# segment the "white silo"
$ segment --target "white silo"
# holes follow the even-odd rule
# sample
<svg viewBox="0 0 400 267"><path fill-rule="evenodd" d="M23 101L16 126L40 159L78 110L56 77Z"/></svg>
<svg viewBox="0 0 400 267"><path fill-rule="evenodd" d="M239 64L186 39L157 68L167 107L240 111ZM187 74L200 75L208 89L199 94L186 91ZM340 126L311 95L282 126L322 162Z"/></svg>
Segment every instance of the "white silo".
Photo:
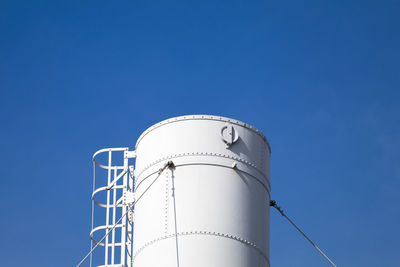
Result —
<svg viewBox="0 0 400 267"><path fill-rule="evenodd" d="M108 163L100 164L95 161L98 166L108 171L108 178L105 185L94 191L93 196L99 192L105 192L106 204L102 204L101 208L106 208L106 226L93 226L92 237L94 232L104 231L104 238L95 240L91 250L78 266L99 246L107 247L103 261L101 266L172 267L269 267L269 222L270 180L269 173L270 147L264 135L252 126L236 120L217 116L201 115L192 115L168 119L152 126L143 133L138 140L134 151L123 148L101 150L96 155L102 152L108 153ZM120 150L124 153L123 165L119 166L111 164L111 153ZM114 246L119 246L120 257L113 258ZM113 244L115 231L118 227L122 229L117 233L122 236ZM120 219L116 218L115 208L121 208ZM134 170L129 161L135 157L136 161ZM110 194L110 190L114 190L114 195Z"/></svg>
<svg viewBox="0 0 400 267"><path fill-rule="evenodd" d="M249 125L239 121L217 116L195 115L169 119L152 126L141 135L136 145L135 190L136 198L133 243L133 266L138 267L175 267L179 266L186 267L269 267L269 208L270 194L269 169L270 149L267 141L262 133Z"/></svg>

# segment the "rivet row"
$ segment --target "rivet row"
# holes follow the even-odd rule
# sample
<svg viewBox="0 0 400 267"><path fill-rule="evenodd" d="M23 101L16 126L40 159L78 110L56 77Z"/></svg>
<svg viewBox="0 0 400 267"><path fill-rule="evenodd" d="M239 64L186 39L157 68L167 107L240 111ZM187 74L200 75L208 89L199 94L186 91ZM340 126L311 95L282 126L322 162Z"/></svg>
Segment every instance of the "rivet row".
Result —
<svg viewBox="0 0 400 267"><path fill-rule="evenodd" d="M174 158L188 156L214 156L232 159L246 164L252 167L257 169L257 166L253 163L244 159L237 157L229 155L221 154L222 153L202 152L190 152L186 153L180 153L172 155L167 156L159 159L151 163L146 166L140 171L139 171L137 176L135 177L140 177L142 173L152 166L158 163Z"/></svg>
<svg viewBox="0 0 400 267"><path fill-rule="evenodd" d="M133 260L135 260L135 259L139 253L149 246L159 241L160 241L177 236L196 235L210 235L227 238L240 242L244 244L252 247L258 251L264 258L269 264L269 260L265 254L256 244L245 239L234 235L211 231L185 231L187 232L182 232L175 234L171 234L160 237L150 241L146 243L141 247L134 253Z"/></svg>

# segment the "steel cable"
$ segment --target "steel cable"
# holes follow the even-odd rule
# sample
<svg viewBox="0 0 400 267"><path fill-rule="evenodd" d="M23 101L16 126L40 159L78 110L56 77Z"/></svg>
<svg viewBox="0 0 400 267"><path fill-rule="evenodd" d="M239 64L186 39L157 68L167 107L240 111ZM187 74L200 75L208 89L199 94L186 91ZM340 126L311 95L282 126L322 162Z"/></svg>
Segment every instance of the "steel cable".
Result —
<svg viewBox="0 0 400 267"><path fill-rule="evenodd" d="M130 206L129 208L122 216L113 226L97 243L91 250L81 261L76 267L79 267L92 253L101 243L115 228L121 220L125 217L128 212L128 211L132 209Z"/></svg>
<svg viewBox="0 0 400 267"><path fill-rule="evenodd" d="M328 258L326 254L322 252L322 251L307 235L291 220L277 204L276 201L272 200L270 202L270 206L271 206L278 210L283 217L284 217L298 230L311 244L313 246L317 249L320 254L324 256L324 258L328 260L332 265L332 266L336 267L336 265Z"/></svg>
<svg viewBox="0 0 400 267"><path fill-rule="evenodd" d="M78 264L76 267L79 267L88 257L92 255L93 252L101 243L115 228L127 214L130 211L134 212L134 211L131 206L129 208L113 226L97 243ZM172 167L174 166L172 161L168 161L158 172L158 174L156 178L154 180L144 191L137 199L134 203L135 204L137 204L144 195L150 188L158 179L161 175L164 170L168 167Z"/></svg>
<svg viewBox="0 0 400 267"><path fill-rule="evenodd" d="M172 188L173 203L174 215L174 219L175 237L176 253L177 263L177 267L179 267L179 254L178 237L177 221L176 204L176 199L175 184L174 180L175 180L174 174L172 170L171 170Z"/></svg>

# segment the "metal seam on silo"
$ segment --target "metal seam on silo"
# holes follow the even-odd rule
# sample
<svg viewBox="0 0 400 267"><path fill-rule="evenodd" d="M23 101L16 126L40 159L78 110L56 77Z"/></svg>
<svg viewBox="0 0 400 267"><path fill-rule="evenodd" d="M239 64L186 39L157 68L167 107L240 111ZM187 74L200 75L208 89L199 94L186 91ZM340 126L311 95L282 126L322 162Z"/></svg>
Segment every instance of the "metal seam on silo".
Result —
<svg viewBox="0 0 400 267"><path fill-rule="evenodd" d="M270 198L270 192L271 190L269 185L270 184L266 185L257 177L245 171L241 170L237 167L235 169L248 175L254 179L261 184L261 185L267 192ZM187 163L185 164L176 164L175 167L180 167L192 165L210 165L223 167L231 169L233 167L220 164L212 163ZM136 187L135 190L136 191L140 184L153 175L157 173L157 171L154 171L140 180L138 178L138 182Z"/></svg>
<svg viewBox="0 0 400 267"><path fill-rule="evenodd" d="M170 155L164 157L154 161L149 164L142 169L143 170L138 171L138 175L135 177L139 177L145 170L149 168L153 165L158 163L169 159L174 158L189 156L213 156L227 158L239 161L257 169L260 173L264 175L262 171L258 169L257 165L256 164L241 158L229 155L217 153L207 152L193 152L189 153L182 153Z"/></svg>
<svg viewBox="0 0 400 267"><path fill-rule="evenodd" d="M177 236L199 235L208 235L213 236L222 237L234 240L251 247L257 250L263 257L267 262L269 266L270 264L269 260L268 258L260 248L254 243L240 237L234 235L226 234L218 232L204 231L185 231L187 232L183 232L177 233ZM175 234L171 234L159 237L147 242L134 253L133 258L133 262L137 256L146 248L160 241L167 239L172 238L176 236Z"/></svg>
<svg viewBox="0 0 400 267"><path fill-rule="evenodd" d="M262 171L258 169L257 165L253 163L239 157L232 156L218 153L199 152L195 152L193 153L183 153L175 154L167 156L164 157L152 162L146 166L141 170L140 170L136 176L138 184L139 182L140 184L140 179L138 178L142 175L141 174L154 165L163 161L167 160L181 157L194 156L212 156L232 159L246 164L254 168L255 169L268 180L266 176Z"/></svg>

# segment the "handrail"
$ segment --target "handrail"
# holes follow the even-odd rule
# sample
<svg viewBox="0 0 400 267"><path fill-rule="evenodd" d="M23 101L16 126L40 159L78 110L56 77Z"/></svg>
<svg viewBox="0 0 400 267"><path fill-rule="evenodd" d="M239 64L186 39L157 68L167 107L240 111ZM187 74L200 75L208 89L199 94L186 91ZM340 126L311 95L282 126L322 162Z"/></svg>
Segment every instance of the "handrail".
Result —
<svg viewBox="0 0 400 267"><path fill-rule="evenodd" d="M96 205L101 207L106 208L107 206L108 205L99 202L95 200L94 196L98 193L102 191L108 191L107 188L107 186L103 186L105 187L100 187L94 191L93 191L92 195L92 199ZM112 188L119 189L123 189L124 187L124 185L117 185ZM118 205L117 207L119 207Z"/></svg>
<svg viewBox="0 0 400 267"><path fill-rule="evenodd" d="M107 152L112 151L110 152L119 151L126 151L130 149L127 147L120 147L118 148L104 148L97 151L93 154L93 158L94 158L99 154L105 152Z"/></svg>
<svg viewBox="0 0 400 267"><path fill-rule="evenodd" d="M90 233L90 237L92 241L96 244L99 244L101 246L105 246L103 242L99 242L93 238L95 237L92 235L96 232L100 230L106 229L110 228L105 225L100 225L102 226L98 226L92 229ZM121 228L125 225L121 224L117 224L116 223L115 228Z"/></svg>
<svg viewBox="0 0 400 267"><path fill-rule="evenodd" d="M101 149L95 152L92 157L93 162L99 167L107 170L111 168L124 169L124 167L122 166L109 166L98 163L95 159L96 156L102 153L107 152L125 151L129 151L129 148L127 147L122 147L118 148L107 148Z"/></svg>

